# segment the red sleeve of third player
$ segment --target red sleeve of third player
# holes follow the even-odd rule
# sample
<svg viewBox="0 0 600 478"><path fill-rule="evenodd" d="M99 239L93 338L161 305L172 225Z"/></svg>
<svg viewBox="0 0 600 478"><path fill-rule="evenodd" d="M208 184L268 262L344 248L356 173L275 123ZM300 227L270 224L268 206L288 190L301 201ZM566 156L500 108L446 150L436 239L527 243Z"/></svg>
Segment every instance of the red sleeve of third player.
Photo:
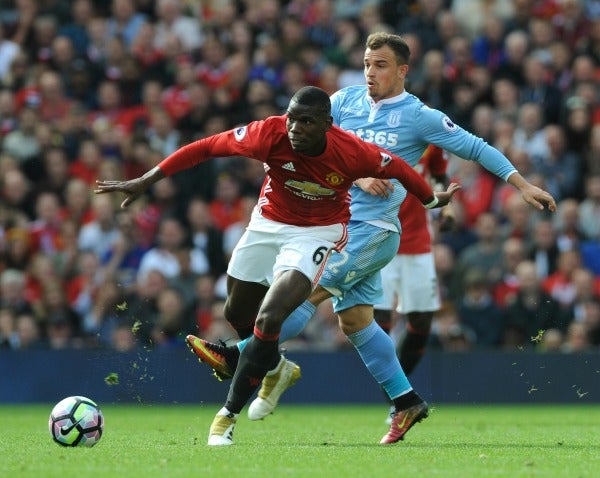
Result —
<svg viewBox="0 0 600 478"><path fill-rule="evenodd" d="M421 159L421 161L425 159L427 163L429 171L433 176L442 176L446 174L448 165L448 162L443 149L437 146L430 144L425 151Z"/></svg>

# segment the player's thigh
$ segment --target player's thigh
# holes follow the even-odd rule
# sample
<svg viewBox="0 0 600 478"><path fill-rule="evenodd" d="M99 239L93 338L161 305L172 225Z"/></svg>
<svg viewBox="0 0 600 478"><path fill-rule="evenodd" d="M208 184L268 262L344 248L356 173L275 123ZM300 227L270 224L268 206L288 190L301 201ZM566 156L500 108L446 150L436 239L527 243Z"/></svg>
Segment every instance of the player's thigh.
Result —
<svg viewBox="0 0 600 478"><path fill-rule="evenodd" d="M429 312L439 310L440 306L440 300L437 279L435 269L434 258L432 253L408 255L408 254L399 255L401 262L401 284L397 311L404 314L412 312Z"/></svg>
<svg viewBox="0 0 600 478"><path fill-rule="evenodd" d="M287 270L297 270L305 275L313 285L318 281L323 272L328 256L347 237L346 225L336 224L331 226L309 227L302 227L290 226L285 229L286 233L280 236L281 246L273 267L274 278L280 273Z"/></svg>
<svg viewBox="0 0 600 478"><path fill-rule="evenodd" d="M341 310L359 304L367 304L372 305L381 299L381 286L380 269L395 256L399 242L399 234L364 223L349 229L349 241L347 246L342 252L333 254L329 258L326 269L319 283L323 287L335 296L334 305Z"/></svg>
<svg viewBox="0 0 600 478"><path fill-rule="evenodd" d="M228 265L227 274L232 277L241 281L257 283L268 287L272 282L273 276L273 267L280 250L280 240L272 234L260 231L251 231L247 230L240 239L234 249Z"/></svg>

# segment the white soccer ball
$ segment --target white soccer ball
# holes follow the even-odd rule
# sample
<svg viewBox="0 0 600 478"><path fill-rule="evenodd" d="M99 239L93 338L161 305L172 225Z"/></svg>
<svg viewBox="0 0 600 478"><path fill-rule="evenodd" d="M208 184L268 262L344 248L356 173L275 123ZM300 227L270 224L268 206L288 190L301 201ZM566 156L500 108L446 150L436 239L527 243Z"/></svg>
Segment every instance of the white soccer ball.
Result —
<svg viewBox="0 0 600 478"><path fill-rule="evenodd" d="M78 446L92 447L100 440L104 427L104 417L98 405L93 401L88 398L81 396L71 396L62 400L55 405L49 417L49 431L54 441L60 445L73 447Z"/></svg>

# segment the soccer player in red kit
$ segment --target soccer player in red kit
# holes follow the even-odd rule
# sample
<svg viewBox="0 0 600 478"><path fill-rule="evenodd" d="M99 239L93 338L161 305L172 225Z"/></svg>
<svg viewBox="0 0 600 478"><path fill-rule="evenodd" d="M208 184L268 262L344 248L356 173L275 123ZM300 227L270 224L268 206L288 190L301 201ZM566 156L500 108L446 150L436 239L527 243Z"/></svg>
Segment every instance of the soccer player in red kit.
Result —
<svg viewBox="0 0 600 478"><path fill-rule="evenodd" d="M330 99L324 90L310 86L299 90L290 101L286 115L275 116L202 139L181 148L142 176L128 181L98 181L96 193L121 192L127 194L121 206L126 207L158 180L196 165L212 157L245 156L265 163L266 175L258 202L246 231L234 250L227 271L228 296L225 307L225 316L242 338L251 337L241 354L224 407L218 412L211 426L208 445L231 445L233 431L237 417L268 371L274 370L284 359L280 356L278 341L281 326L286 317L308 297L317 281L331 250L343 248L347 240L346 225L350 217L348 191L354 180L365 177L396 178L428 208L446 205L459 186L451 185L447 192L434 193L429 185L406 162L375 145L364 142L332 124Z"/></svg>

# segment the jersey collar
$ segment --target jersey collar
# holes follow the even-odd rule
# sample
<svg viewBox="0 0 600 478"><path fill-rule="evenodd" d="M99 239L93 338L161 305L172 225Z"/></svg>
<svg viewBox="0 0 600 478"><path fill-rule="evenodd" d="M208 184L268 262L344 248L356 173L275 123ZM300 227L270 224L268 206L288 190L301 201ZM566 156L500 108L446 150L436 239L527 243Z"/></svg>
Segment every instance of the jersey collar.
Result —
<svg viewBox="0 0 600 478"><path fill-rule="evenodd" d="M399 102L403 100L408 96L408 92L405 90L399 95L381 100L379 102L375 102L367 93L366 96L367 100L372 108L379 108L386 104L394 104Z"/></svg>

